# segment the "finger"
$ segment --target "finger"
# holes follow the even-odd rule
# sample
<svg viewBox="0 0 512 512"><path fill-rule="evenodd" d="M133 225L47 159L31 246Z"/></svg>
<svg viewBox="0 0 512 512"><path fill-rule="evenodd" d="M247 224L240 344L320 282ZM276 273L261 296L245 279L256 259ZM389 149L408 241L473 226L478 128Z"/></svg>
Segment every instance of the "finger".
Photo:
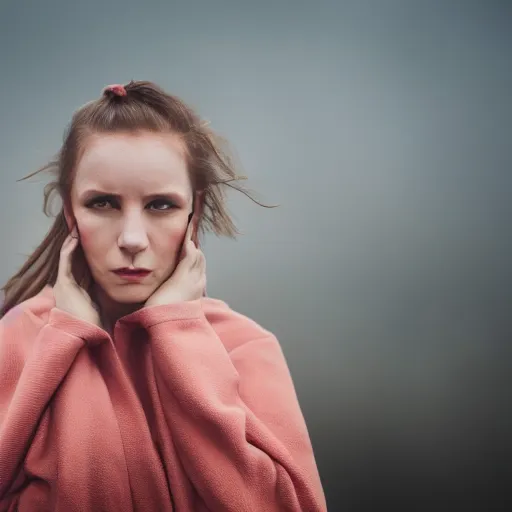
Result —
<svg viewBox="0 0 512 512"><path fill-rule="evenodd" d="M205 297L206 297L207 291L207 278L205 269L204 267L199 271L201 272L200 285L202 292L202 296Z"/></svg>
<svg viewBox="0 0 512 512"><path fill-rule="evenodd" d="M190 240L192 240L193 226L193 220L194 218L192 213L192 217L189 216L189 220L186 233L185 236L185 242L187 242Z"/></svg>
<svg viewBox="0 0 512 512"><path fill-rule="evenodd" d="M192 241L195 247L198 247L198 230L199 220L201 215L202 205L202 198L204 192L200 191L195 193L195 197L193 203L193 209L190 213L188 219L188 223L186 232L183 240L182 247L180 253L180 259L184 259L187 255L188 251L187 245L189 241Z"/></svg>
<svg viewBox="0 0 512 512"><path fill-rule="evenodd" d="M201 217L204 203L203 202L204 191L198 191L195 198L193 216L191 222L193 230L191 237L194 242L196 246L199 246L198 233L199 224Z"/></svg>
<svg viewBox="0 0 512 512"><path fill-rule="evenodd" d="M191 240L191 230L190 223L189 223L182 243L181 248L179 255L179 260L181 261L186 258L186 257L188 253L188 245Z"/></svg>
<svg viewBox="0 0 512 512"><path fill-rule="evenodd" d="M70 239L66 245L62 248L59 258L59 263L57 280L62 282L69 281L72 275L71 266L71 256L77 244L77 240L73 240L70 236Z"/></svg>
<svg viewBox="0 0 512 512"><path fill-rule="evenodd" d="M184 255L183 259L188 263L189 268L194 268L197 264L197 256L198 250L194 242L189 239L184 246Z"/></svg>
<svg viewBox="0 0 512 512"><path fill-rule="evenodd" d="M68 234L65 240L64 239L63 247L71 241L72 239L77 238L76 234L76 228L73 228Z"/></svg>
<svg viewBox="0 0 512 512"><path fill-rule="evenodd" d="M193 267L203 271L205 267L206 266L204 253L200 250L196 248L195 251L196 252Z"/></svg>
<svg viewBox="0 0 512 512"><path fill-rule="evenodd" d="M74 238L73 235L77 237L76 227L67 237L61 248L59 259L58 278L59 280L71 279L73 278L72 273L72 255L74 251L78 245L78 238Z"/></svg>
<svg viewBox="0 0 512 512"><path fill-rule="evenodd" d="M187 247L188 243L192 240L193 226L192 222L193 212L191 212L188 217L188 222L186 231L183 240L181 247L179 259L181 260L185 258L187 253Z"/></svg>

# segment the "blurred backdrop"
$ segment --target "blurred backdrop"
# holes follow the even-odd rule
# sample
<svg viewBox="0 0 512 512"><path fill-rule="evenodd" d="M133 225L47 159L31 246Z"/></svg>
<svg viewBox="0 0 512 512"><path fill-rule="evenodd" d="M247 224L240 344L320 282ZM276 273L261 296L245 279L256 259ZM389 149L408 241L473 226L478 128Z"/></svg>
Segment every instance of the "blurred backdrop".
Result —
<svg viewBox="0 0 512 512"><path fill-rule="evenodd" d="M243 234L237 242L206 237L210 295L220 298L275 332L285 351L312 439L330 511L347 510L506 510L511 457L512 255L511 236L512 2L503 1L390 0L286 1L126 1L2 0L0 7L0 227L2 284L13 274L46 233L51 221L41 213L44 179L14 182L44 164L59 148L66 125L76 107L99 96L104 85L136 79L150 79L186 100L231 141L260 200L282 205L275 210L262 209L240 195L230 195L230 205Z"/></svg>

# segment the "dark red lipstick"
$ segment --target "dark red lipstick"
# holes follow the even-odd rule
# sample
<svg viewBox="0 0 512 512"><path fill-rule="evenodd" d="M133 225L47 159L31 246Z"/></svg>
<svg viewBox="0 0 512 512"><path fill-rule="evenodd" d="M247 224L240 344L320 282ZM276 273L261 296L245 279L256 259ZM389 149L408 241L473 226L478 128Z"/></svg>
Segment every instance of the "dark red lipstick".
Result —
<svg viewBox="0 0 512 512"><path fill-rule="evenodd" d="M123 267L125 268L120 268L113 271L116 275L126 280L135 281L140 280L147 276L151 273L151 270L143 268L137 268Z"/></svg>

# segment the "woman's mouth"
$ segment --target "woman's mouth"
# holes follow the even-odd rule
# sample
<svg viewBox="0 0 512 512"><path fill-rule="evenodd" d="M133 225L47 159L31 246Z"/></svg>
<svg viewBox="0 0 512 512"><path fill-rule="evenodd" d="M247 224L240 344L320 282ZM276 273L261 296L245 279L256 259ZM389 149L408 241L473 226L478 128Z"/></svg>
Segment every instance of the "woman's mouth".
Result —
<svg viewBox="0 0 512 512"><path fill-rule="evenodd" d="M151 270L143 269L131 269L125 268L112 271L121 278L125 280L132 281L139 281L151 274Z"/></svg>

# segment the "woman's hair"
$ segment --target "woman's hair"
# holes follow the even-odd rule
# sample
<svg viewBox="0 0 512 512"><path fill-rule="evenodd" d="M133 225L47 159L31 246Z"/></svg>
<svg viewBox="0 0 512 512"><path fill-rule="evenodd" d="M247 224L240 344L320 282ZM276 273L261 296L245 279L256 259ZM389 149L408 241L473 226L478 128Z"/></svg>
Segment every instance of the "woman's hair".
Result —
<svg viewBox="0 0 512 512"><path fill-rule="evenodd" d="M226 142L213 132L208 126L193 110L177 97L169 94L151 82L143 81L132 81L125 86L119 85L107 87L100 98L86 104L75 112L65 134L63 144L55 159L35 172L17 181L24 180L44 171L51 173L56 178L45 186L43 211L47 217L51 216L49 209L52 194L57 193L63 201L62 207L47 235L16 274L10 278L3 288L5 298L0 317L15 306L36 295L47 285L54 285L57 277L61 247L69 231L64 214L64 205L71 211L71 190L78 160L81 156L87 139L91 134L114 133L131 133L144 130L159 133L170 133L178 135L184 143L189 173L194 192L201 191L203 206L198 228L201 233L208 231L234 238L238 232L226 207L226 186L239 190L259 205L266 206L257 201L237 182L246 178L237 174L233 160L229 153ZM74 264L75 277L80 285L89 290L92 281L80 246Z"/></svg>

